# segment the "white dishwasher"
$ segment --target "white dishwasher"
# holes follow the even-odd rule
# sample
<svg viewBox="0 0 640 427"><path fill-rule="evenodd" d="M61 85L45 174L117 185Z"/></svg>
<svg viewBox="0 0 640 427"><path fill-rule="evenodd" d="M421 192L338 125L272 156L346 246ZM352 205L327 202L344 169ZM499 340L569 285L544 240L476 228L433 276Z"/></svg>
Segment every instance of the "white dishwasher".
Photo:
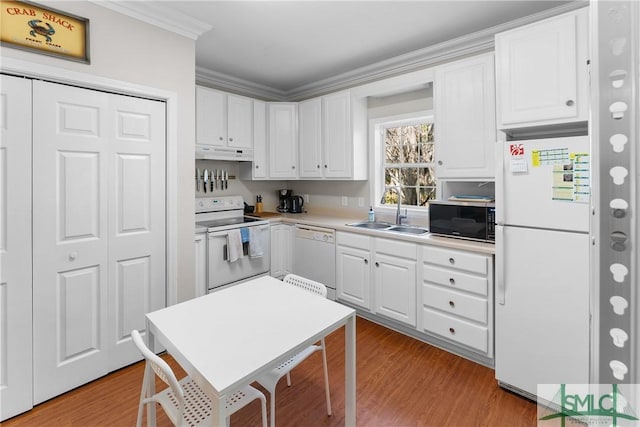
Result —
<svg viewBox="0 0 640 427"><path fill-rule="evenodd" d="M329 299L335 300L335 230L305 225L295 225L295 232L293 273L316 281L324 284L327 288Z"/></svg>

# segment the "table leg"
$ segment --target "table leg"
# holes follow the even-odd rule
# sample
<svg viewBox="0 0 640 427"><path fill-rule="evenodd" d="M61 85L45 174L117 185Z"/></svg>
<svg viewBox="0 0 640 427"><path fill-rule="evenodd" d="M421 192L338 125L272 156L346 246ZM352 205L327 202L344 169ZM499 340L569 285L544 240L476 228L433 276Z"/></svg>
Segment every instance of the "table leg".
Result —
<svg viewBox="0 0 640 427"><path fill-rule="evenodd" d="M226 419L226 413L225 409L226 403L226 398L223 396L219 396L217 404L215 409L214 407L214 412L212 420L217 420L215 426L227 426Z"/></svg>
<svg viewBox="0 0 640 427"><path fill-rule="evenodd" d="M354 313L347 322L345 328L345 426L356 426L356 339L356 329L355 325L356 317Z"/></svg>
<svg viewBox="0 0 640 427"><path fill-rule="evenodd" d="M148 367L145 362L145 380L148 380L147 389L149 394L147 397L155 394L155 374L149 366ZM156 417L155 404L147 404L147 425L155 427L156 425ZM153 352L155 347L155 338L152 332L148 320L146 326L146 343L148 348Z"/></svg>

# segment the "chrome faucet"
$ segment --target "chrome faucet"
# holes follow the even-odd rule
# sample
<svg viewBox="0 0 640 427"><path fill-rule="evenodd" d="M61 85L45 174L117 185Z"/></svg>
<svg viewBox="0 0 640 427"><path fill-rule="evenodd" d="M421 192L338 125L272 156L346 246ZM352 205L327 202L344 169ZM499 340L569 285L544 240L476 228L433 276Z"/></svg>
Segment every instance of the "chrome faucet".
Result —
<svg viewBox="0 0 640 427"><path fill-rule="evenodd" d="M403 216L401 213L401 195L400 188L396 186L395 190L397 194L397 207L395 224L398 225L402 225L402 220L407 218L407 210L405 207L405 213Z"/></svg>

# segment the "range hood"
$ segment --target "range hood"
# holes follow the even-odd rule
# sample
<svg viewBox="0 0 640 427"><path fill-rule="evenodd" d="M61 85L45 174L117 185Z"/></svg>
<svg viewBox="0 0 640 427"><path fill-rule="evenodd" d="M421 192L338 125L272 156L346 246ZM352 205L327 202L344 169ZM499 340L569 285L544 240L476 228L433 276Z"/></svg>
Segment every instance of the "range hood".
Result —
<svg viewBox="0 0 640 427"><path fill-rule="evenodd" d="M218 147L196 144L196 150L195 157L196 159L219 160L251 161L253 161L253 149L240 149L224 147Z"/></svg>

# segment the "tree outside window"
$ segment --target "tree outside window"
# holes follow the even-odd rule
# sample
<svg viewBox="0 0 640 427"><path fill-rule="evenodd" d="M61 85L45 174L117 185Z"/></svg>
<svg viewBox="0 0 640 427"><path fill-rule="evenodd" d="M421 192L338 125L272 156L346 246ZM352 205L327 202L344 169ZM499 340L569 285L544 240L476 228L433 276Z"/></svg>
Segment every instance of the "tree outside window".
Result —
<svg viewBox="0 0 640 427"><path fill-rule="evenodd" d="M384 191L381 202L382 205L397 205L399 194L402 205L418 207L425 207L430 199L434 199L436 194L436 186L434 156L434 125L432 116L412 123L388 124L381 126L384 155Z"/></svg>

